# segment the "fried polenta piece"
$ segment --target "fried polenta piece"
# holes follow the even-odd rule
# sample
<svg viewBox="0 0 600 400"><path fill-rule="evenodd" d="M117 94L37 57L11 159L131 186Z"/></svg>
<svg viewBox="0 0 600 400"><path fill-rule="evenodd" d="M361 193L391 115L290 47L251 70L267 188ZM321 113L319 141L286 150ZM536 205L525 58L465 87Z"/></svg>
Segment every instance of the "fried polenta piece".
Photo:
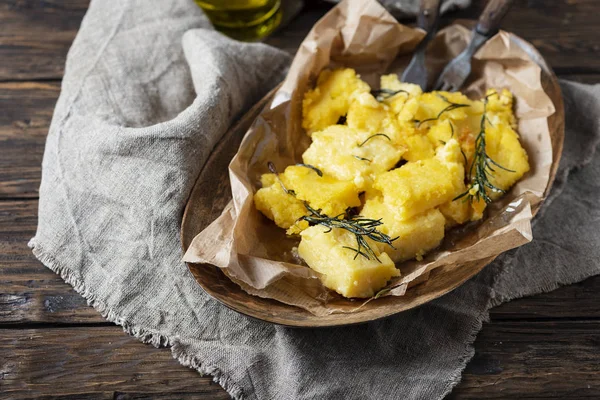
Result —
<svg viewBox="0 0 600 400"><path fill-rule="evenodd" d="M279 182L275 174L274 173L263 174L261 178L262 188L258 190L254 197L255 207L268 218L274 221L277 226L286 229L290 228L295 225L298 219L307 214L307 210L303 202L291 194L287 193ZM304 227L309 226L305 222Z"/></svg>
<svg viewBox="0 0 600 400"><path fill-rule="evenodd" d="M380 81L380 88L387 92L382 93L383 102L388 105L394 114L398 114L402 109L407 101L411 98L417 97L423 93L419 85L409 83L401 82L396 74L382 75ZM389 93L397 93L392 95Z"/></svg>
<svg viewBox="0 0 600 400"><path fill-rule="evenodd" d="M331 230L323 226L317 225L308 228L301 233L301 241L298 247L298 253L307 264L314 270L322 274L321 280L324 286L346 297L366 298L371 297L380 289L384 287L391 278L400 275L400 271L395 267L394 263L385 252L380 252L375 244L370 245L379 260L371 256L367 258L362 255L358 255L353 249L357 248L356 236L346 230L337 228Z"/></svg>
<svg viewBox="0 0 600 400"><path fill-rule="evenodd" d="M410 162L399 168L382 174L375 180L374 188L382 192L385 203L397 209L399 218L406 219L438 206L453 199L456 191L454 183L457 178L441 161L435 158Z"/></svg>
<svg viewBox="0 0 600 400"><path fill-rule="evenodd" d="M397 238L393 243L394 249L386 245L381 246L380 249L386 252L394 262L400 262L415 258L419 259L428 251L438 246L444 237L445 219L441 212L434 208L405 219L398 213L398 209L384 202L382 198L372 198L367 200L360 214L368 218L381 218L383 223L378 229L392 238Z"/></svg>
<svg viewBox="0 0 600 400"><path fill-rule="evenodd" d="M325 214L332 217L343 213L349 208L360 206L361 203L358 195L359 191L352 182L338 180L333 177L326 174L320 175L312 169L304 166L289 166L280 177L282 181L288 190L293 190L297 199L308 202L312 208L321 210Z"/></svg>
<svg viewBox="0 0 600 400"><path fill-rule="evenodd" d="M313 132L322 130L329 126L336 124L339 119L347 114L350 105L355 98L362 93L369 93L370 89L369 85L361 80L354 70L346 67L345 69L323 70L318 77L316 87L305 94L303 101L303 118L302 125L310 137Z"/></svg>
<svg viewBox="0 0 600 400"><path fill-rule="evenodd" d="M328 175L342 181L350 181L361 191L365 190L371 186L374 179L377 175L393 168L400 159L404 149L393 144L388 137L354 129L344 125L334 125L313 134L313 142L303 155L303 161L318 168Z"/></svg>

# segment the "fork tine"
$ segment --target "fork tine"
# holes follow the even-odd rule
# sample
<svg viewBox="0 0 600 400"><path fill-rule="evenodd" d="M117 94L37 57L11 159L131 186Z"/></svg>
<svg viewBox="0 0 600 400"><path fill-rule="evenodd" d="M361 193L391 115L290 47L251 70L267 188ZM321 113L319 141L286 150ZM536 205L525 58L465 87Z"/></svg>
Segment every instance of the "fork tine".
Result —
<svg viewBox="0 0 600 400"><path fill-rule="evenodd" d="M439 90L443 90L443 89L447 83L446 83L444 79L444 75L445 69L439 76L434 86L434 90L441 91Z"/></svg>
<svg viewBox="0 0 600 400"><path fill-rule="evenodd" d="M447 89L449 86L450 85L446 82L442 80L436 86L436 90L441 91L447 91Z"/></svg>

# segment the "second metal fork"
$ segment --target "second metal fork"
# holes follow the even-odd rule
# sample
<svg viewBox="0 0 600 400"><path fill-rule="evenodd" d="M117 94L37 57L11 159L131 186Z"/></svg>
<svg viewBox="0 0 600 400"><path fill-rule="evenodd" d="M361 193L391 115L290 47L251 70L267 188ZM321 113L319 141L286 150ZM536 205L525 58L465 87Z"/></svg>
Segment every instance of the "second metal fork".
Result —
<svg viewBox="0 0 600 400"><path fill-rule="evenodd" d="M439 77L435 86L435 90L450 91L458 91L464 84L471 72L471 60L473 56L482 45L490 38L498 32L501 21L508 11L514 0L490 0L480 17L477 24L472 33L472 38L466 49L462 52L447 65Z"/></svg>

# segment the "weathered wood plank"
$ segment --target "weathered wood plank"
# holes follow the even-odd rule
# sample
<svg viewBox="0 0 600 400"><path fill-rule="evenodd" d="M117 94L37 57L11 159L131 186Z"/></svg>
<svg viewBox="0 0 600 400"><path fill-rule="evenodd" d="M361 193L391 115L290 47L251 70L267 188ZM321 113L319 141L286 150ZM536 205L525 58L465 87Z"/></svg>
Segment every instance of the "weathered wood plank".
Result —
<svg viewBox="0 0 600 400"><path fill-rule="evenodd" d="M600 398L600 328L600 321L576 322L562 321L560 322L531 322L526 324L519 322L494 322L485 325L475 343L475 356L464 371L462 381L448 399L510 399L514 398L559 399L595 399Z"/></svg>
<svg viewBox="0 0 600 400"><path fill-rule="evenodd" d="M0 31L0 58L3 62L0 66L0 80L60 79L63 75L65 57L87 8L88 0L49 1L23 0L7 0L0 5L0 18L3 22ZM585 66L589 72L600 72L600 46L596 40L597 10L597 0L556 0L550 1L531 0L516 2L503 25L507 29L515 32L536 45L552 66L565 68ZM291 52L295 50L312 25L329 9L328 5L313 2L294 22L266 42ZM486 2L479 1L470 9L443 17L443 24L457 18L476 18Z"/></svg>
<svg viewBox="0 0 600 400"><path fill-rule="evenodd" d="M46 135L60 90L60 80L45 82L0 82L0 106L3 111L0 115L0 138L5 139L38 136L44 139Z"/></svg>
<svg viewBox="0 0 600 400"><path fill-rule="evenodd" d="M29 239L35 235L37 220L37 201L8 201L0 203L0 325L26 323L59 323L63 324L84 323L104 323L105 321L95 310L87 305L86 301L57 275L37 261L27 246Z"/></svg>
<svg viewBox="0 0 600 400"><path fill-rule="evenodd" d="M0 157L0 199L9 197L34 198L38 196L41 172L41 164L46 137L49 127L54 107L60 91L60 81L54 82L14 82L0 83L0 130L0 148L2 148L2 157Z"/></svg>
<svg viewBox="0 0 600 400"><path fill-rule="evenodd" d="M117 327L0 330L0 374L3 394L11 398L36 398L53 395L60 386L60 394L77 398L102 398L118 393L122 396L150 396L162 392L182 397L193 394L209 399L227 399L226 393L207 378L201 378L193 371L177 364L167 349L155 349L126 335ZM451 399L508 398L569 398L576 399L600 397L600 383L597 378L600 371L600 322L532 322L526 326L512 322L486 324L475 345L476 355L463 374L463 380L453 392Z"/></svg>
<svg viewBox="0 0 600 400"><path fill-rule="evenodd" d="M513 32L531 42L536 46L552 67L562 69L576 69L580 73L600 73L600 45L596 39L598 4L596 0L530 0L515 2L502 24L503 29ZM286 28L273 37L268 39L267 43L293 53L316 21L328 10L322 5L318 7L313 7L303 13ZM477 19L487 1L474 1L471 8L443 16L441 22L443 27L456 19Z"/></svg>
<svg viewBox="0 0 600 400"><path fill-rule="evenodd" d="M80 24L89 4L89 0L49 0L45 1L29 0L7 0L0 3L0 58L0 80L60 79L64 72L64 63L67 52L76 34Z"/></svg>
<svg viewBox="0 0 600 400"><path fill-rule="evenodd" d="M208 377L202 377L194 370L181 366L172 356L168 349L157 349L149 345L145 345L116 327L0 330L0 391L3 398L24 399L51 398L58 395L73 398L107 398L114 399L157 398L154 394L165 393L164 398L182 398L229 399L227 393Z"/></svg>
<svg viewBox="0 0 600 400"><path fill-rule="evenodd" d="M502 28L516 34L533 43L554 68L576 68L599 72L600 60L600 45L594 40L585 40L586 36L590 38L594 37L594 32L598 15L598 2L594 0L529 0L515 2L502 22ZM474 1L472 7L449 16L447 18L463 18L476 19L486 5L487 1Z"/></svg>
<svg viewBox="0 0 600 400"><path fill-rule="evenodd" d="M576 74L566 71L558 75L560 79L570 80L581 83L590 84L600 84L600 73L594 74Z"/></svg>
<svg viewBox="0 0 600 400"><path fill-rule="evenodd" d="M600 319L600 276L595 276L582 282L562 287L550 292L511 301L494 308L490 312L490 317L493 322L523 320L523 326L527 326L528 321L557 319L592 320Z"/></svg>

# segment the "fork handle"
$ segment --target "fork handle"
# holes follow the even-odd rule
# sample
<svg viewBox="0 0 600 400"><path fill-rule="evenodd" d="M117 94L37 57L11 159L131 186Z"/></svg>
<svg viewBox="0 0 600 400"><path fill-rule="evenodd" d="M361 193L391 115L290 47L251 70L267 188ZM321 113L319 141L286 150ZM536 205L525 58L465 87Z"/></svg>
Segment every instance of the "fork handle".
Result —
<svg viewBox="0 0 600 400"><path fill-rule="evenodd" d="M417 26L422 29L426 31L428 36L432 36L436 33L439 20L439 15L441 0L421 0L419 14L417 18Z"/></svg>
<svg viewBox="0 0 600 400"><path fill-rule="evenodd" d="M514 1L515 0L490 0L486 6L479 19L476 27L476 31L481 34L488 37L492 36L499 30L501 21L508 11Z"/></svg>

